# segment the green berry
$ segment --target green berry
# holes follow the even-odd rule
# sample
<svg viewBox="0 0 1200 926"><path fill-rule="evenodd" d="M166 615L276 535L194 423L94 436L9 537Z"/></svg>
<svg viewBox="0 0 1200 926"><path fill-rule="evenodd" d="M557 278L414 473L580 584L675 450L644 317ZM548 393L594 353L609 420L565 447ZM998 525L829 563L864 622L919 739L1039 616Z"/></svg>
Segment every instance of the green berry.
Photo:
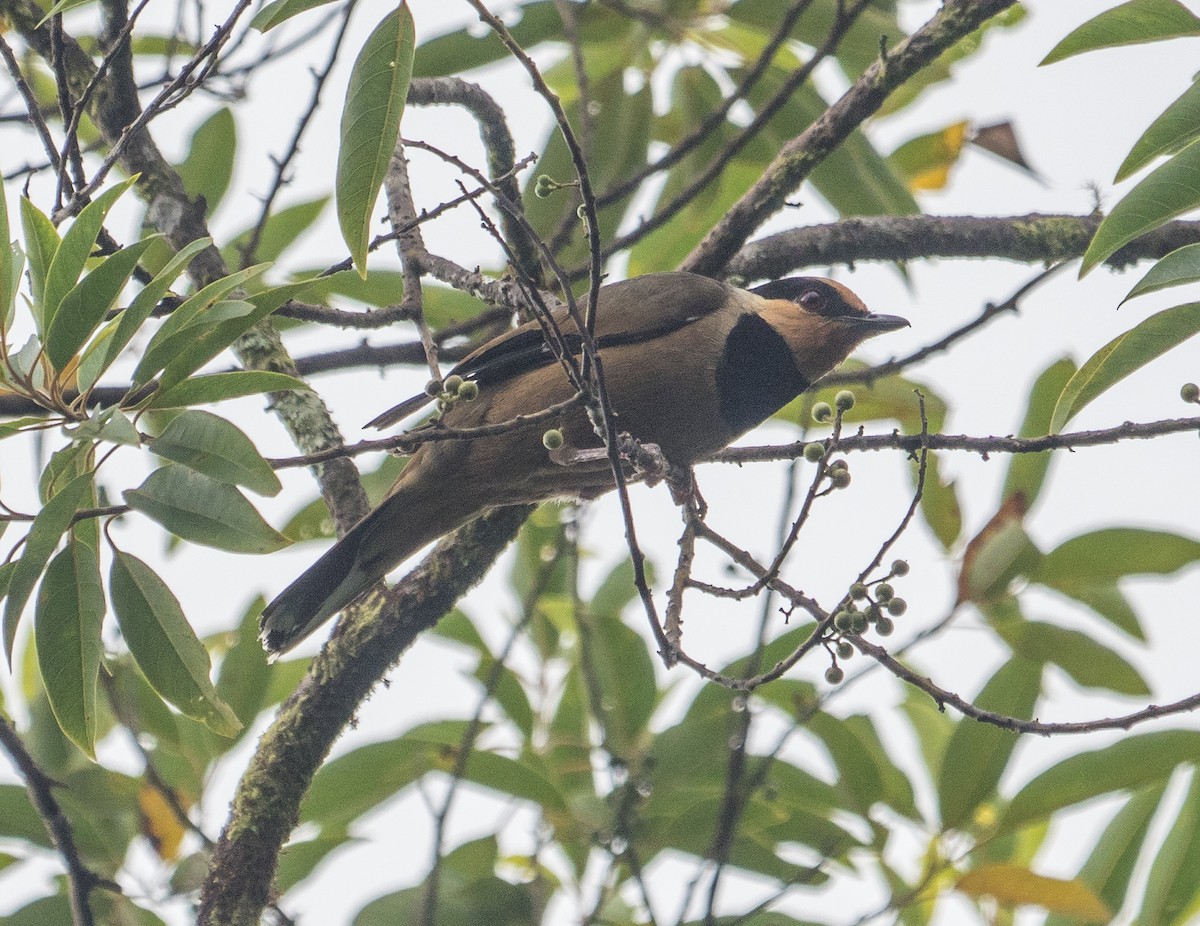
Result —
<svg viewBox="0 0 1200 926"><path fill-rule="evenodd" d="M886 602L895 597L894 589L889 583L879 583L875 589L875 594L878 601L882 602Z"/></svg>
<svg viewBox="0 0 1200 926"><path fill-rule="evenodd" d="M431 379L425 384L424 391L426 395L432 398L438 396L442 391L442 382L436 379Z"/></svg>
<svg viewBox="0 0 1200 926"><path fill-rule="evenodd" d="M442 386L444 392L452 396L457 394L464 381L462 377L458 375L450 375L443 381Z"/></svg>
<svg viewBox="0 0 1200 926"><path fill-rule="evenodd" d="M845 676L844 670L835 665L827 668L824 675L826 682L832 685L840 684L843 680Z"/></svg>
<svg viewBox="0 0 1200 926"><path fill-rule="evenodd" d="M887 602L886 607L888 613L894 617L902 616L907 611L907 604L906 600L900 597L895 597Z"/></svg>
<svg viewBox="0 0 1200 926"><path fill-rule="evenodd" d="M477 383L473 381L465 381L458 387L457 396L466 401L472 401L479 397L479 387Z"/></svg>
<svg viewBox="0 0 1200 926"><path fill-rule="evenodd" d="M833 488L838 489L845 489L851 484L851 477L849 471L845 469L839 469L830 472L830 481Z"/></svg>
<svg viewBox="0 0 1200 926"><path fill-rule="evenodd" d="M803 452L804 459L810 463L817 463L825 456L825 446L819 442L811 442L806 445Z"/></svg>
<svg viewBox="0 0 1200 926"><path fill-rule="evenodd" d="M849 390L840 390L835 397L835 404L838 410L843 413L853 408L855 403L855 396L853 392Z"/></svg>
<svg viewBox="0 0 1200 926"><path fill-rule="evenodd" d="M868 592L866 585L860 582L853 583L849 590L849 594L852 599L857 601L866 598Z"/></svg>
<svg viewBox="0 0 1200 926"><path fill-rule="evenodd" d="M1183 385L1180 390L1180 395L1183 401L1189 403L1196 403L1200 404L1200 387L1196 383L1188 382Z"/></svg>
<svg viewBox="0 0 1200 926"><path fill-rule="evenodd" d="M892 563L891 570L891 574L894 576L901 577L906 575L910 572L910 567L906 560L898 559Z"/></svg>
<svg viewBox="0 0 1200 926"><path fill-rule="evenodd" d="M848 632L852 629L855 618L854 612L847 611L843 610L838 612L834 617L834 625L837 630L844 632Z"/></svg>
<svg viewBox="0 0 1200 926"><path fill-rule="evenodd" d="M564 444L564 438L562 432L557 429L549 429L543 434L542 443L547 450L554 451L560 449Z"/></svg>
<svg viewBox="0 0 1200 926"><path fill-rule="evenodd" d="M888 636L892 634L894 630L894 624L892 620L886 617L882 617L876 622L875 629L880 636Z"/></svg>
<svg viewBox="0 0 1200 926"><path fill-rule="evenodd" d="M837 643L836 649L838 658L844 660L849 659L853 656L855 651L853 646L847 640L842 640Z"/></svg>
<svg viewBox="0 0 1200 926"><path fill-rule="evenodd" d="M547 175L543 174L538 176L535 184L534 193L537 198L545 199L552 195L559 186L552 178Z"/></svg>
<svg viewBox="0 0 1200 926"><path fill-rule="evenodd" d="M865 632L870 624L866 614L862 612L852 615L852 621L851 632L855 634L861 634Z"/></svg>
<svg viewBox="0 0 1200 926"><path fill-rule="evenodd" d="M812 416L814 420L820 423L827 422L831 420L833 416L833 408L826 402L817 402L812 409Z"/></svg>

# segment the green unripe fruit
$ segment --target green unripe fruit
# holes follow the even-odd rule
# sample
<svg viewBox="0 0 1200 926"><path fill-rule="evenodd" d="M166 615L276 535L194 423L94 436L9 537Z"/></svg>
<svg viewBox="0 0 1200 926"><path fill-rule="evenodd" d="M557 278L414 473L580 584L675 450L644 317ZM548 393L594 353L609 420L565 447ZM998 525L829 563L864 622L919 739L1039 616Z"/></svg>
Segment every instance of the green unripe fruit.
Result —
<svg viewBox="0 0 1200 926"><path fill-rule="evenodd" d="M853 408L855 403L855 396L853 392L849 390L840 390L835 397L835 404L837 409L841 412L846 412Z"/></svg>
<svg viewBox="0 0 1200 926"><path fill-rule="evenodd" d="M834 617L834 625L836 629L843 632L847 632L851 631L854 624L855 618L854 612L846 611L839 611Z"/></svg>
<svg viewBox="0 0 1200 926"><path fill-rule="evenodd" d="M830 472L830 482L834 489L845 489L851 484L851 477L849 471L844 469L840 469Z"/></svg>
<svg viewBox="0 0 1200 926"><path fill-rule="evenodd" d="M896 597L887 602L886 607L889 614L895 617L903 615L907 609L907 603L904 598Z"/></svg>
<svg viewBox="0 0 1200 926"><path fill-rule="evenodd" d="M817 402L812 409L812 416L815 421L822 423L830 421L833 416L833 408L826 402Z"/></svg>
<svg viewBox="0 0 1200 926"><path fill-rule="evenodd" d="M457 394L464 381L462 377L457 375L450 375L443 381L442 386L444 392L452 396Z"/></svg>
<svg viewBox="0 0 1200 926"><path fill-rule="evenodd" d="M843 680L845 676L844 670L837 666L829 666L826 670L824 675L826 682L832 685L840 684Z"/></svg>
<svg viewBox="0 0 1200 926"><path fill-rule="evenodd" d="M557 429L550 429L543 433L542 442L547 450L554 451L563 447L564 443L564 438L562 432Z"/></svg>
<svg viewBox="0 0 1200 926"><path fill-rule="evenodd" d="M1200 404L1200 387L1196 383L1188 382L1183 385L1180 390L1180 395L1183 401L1189 403L1196 403Z"/></svg>
<svg viewBox="0 0 1200 926"><path fill-rule="evenodd" d="M910 567L906 560L898 559L893 562L891 568L891 572L893 576L901 577L906 575L910 572Z"/></svg>
<svg viewBox="0 0 1200 926"><path fill-rule="evenodd" d="M895 597L894 590L890 584L886 583L881 583L876 586L875 593L877 600L881 602L886 602Z"/></svg>
<svg viewBox="0 0 1200 926"><path fill-rule="evenodd" d="M442 391L442 382L436 379L431 379L425 384L424 391L426 395L432 398L438 396Z"/></svg>
<svg viewBox="0 0 1200 926"><path fill-rule="evenodd" d="M853 646L847 640L842 640L838 642L836 649L838 658L843 660L850 659L853 655L855 651Z"/></svg>
<svg viewBox="0 0 1200 926"><path fill-rule="evenodd" d="M880 636L888 636L892 634L894 630L894 624L892 620L886 617L882 617L876 622L875 629Z"/></svg>
<svg viewBox="0 0 1200 926"><path fill-rule="evenodd" d="M804 459L810 463L817 463L824 457L825 453L824 445L818 442L811 442L805 446L803 453Z"/></svg>
<svg viewBox="0 0 1200 926"><path fill-rule="evenodd" d="M853 583L849 590L850 597L854 600L863 600L867 595L867 586L860 582Z"/></svg>
<svg viewBox="0 0 1200 926"><path fill-rule="evenodd" d="M534 193L536 197L544 199L550 197L559 186L552 178L547 175L543 174L538 176L535 184Z"/></svg>
<svg viewBox="0 0 1200 926"><path fill-rule="evenodd" d="M473 381L465 381L458 387L457 396L466 401L472 401L479 397L479 387L477 383Z"/></svg>
<svg viewBox="0 0 1200 926"><path fill-rule="evenodd" d="M867 615L861 612L853 615L852 620L851 632L855 634L862 634L867 630L869 623Z"/></svg>

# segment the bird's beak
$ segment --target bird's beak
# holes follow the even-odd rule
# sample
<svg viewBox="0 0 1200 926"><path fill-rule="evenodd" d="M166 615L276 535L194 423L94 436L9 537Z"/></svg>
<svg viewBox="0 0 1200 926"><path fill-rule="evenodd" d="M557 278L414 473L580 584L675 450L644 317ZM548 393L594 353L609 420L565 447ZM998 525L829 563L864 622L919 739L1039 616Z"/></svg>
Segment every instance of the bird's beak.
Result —
<svg viewBox="0 0 1200 926"><path fill-rule="evenodd" d="M891 331L910 326L910 322L905 318L893 315L873 314L847 316L843 320L855 326L871 329L873 334Z"/></svg>

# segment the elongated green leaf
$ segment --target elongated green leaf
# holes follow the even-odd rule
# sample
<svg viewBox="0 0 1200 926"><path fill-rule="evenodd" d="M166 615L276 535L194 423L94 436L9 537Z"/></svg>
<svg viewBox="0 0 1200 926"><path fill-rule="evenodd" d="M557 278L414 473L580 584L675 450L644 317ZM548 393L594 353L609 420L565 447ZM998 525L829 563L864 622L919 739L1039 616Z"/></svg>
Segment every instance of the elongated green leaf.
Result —
<svg viewBox="0 0 1200 926"><path fill-rule="evenodd" d="M329 3L334 0L277 0L264 5L251 21L251 26L256 29L265 32L286 21L292 17L307 11Z"/></svg>
<svg viewBox="0 0 1200 926"><path fill-rule="evenodd" d="M1138 616L1115 582L1109 583L1099 582L1094 584L1086 581L1082 583L1066 582L1059 584L1042 583L1083 604L1116 627L1139 641L1144 641L1146 637Z"/></svg>
<svg viewBox="0 0 1200 926"><path fill-rule="evenodd" d="M152 687L165 699L186 715L203 723L220 736L233 736L242 728L232 710L218 697L209 677L210 663L208 653L195 635L174 595L153 570L141 560L122 551L115 551L110 577L110 593L122 634L135 660Z"/></svg>
<svg viewBox="0 0 1200 926"><path fill-rule="evenodd" d="M231 109L222 106L193 131L189 150L184 161L175 167L189 196L203 198L207 217L211 217L223 199L232 177L237 150L237 128Z"/></svg>
<svg viewBox="0 0 1200 926"><path fill-rule="evenodd" d="M991 796L1007 766L1019 736L1014 732L968 718L959 721L950 737L937 778L941 820L946 827L961 828L969 826L975 809ZM1031 716L1040 692L1042 669L1039 663L1015 656L995 673L974 701L981 709L1026 720Z"/></svg>
<svg viewBox="0 0 1200 926"><path fill-rule="evenodd" d="M1167 108L1146 130L1135 144L1117 172L1114 181L1119 183L1158 157L1177 152L1200 135L1200 83L1193 83L1180 97L1170 104Z"/></svg>
<svg viewBox="0 0 1200 926"><path fill-rule="evenodd" d="M1111 341L1089 358L1064 387L1051 418L1050 433L1059 433L1068 421L1088 404L1112 386L1146 364L1200 332L1200 303L1189 303L1158 312Z"/></svg>
<svg viewBox="0 0 1200 926"><path fill-rule="evenodd" d="M26 197L20 197L20 209L23 228L25 251L28 261L33 316L39 333L44 332L46 320L46 279L51 264L61 242L57 231L51 221Z"/></svg>
<svg viewBox="0 0 1200 926"><path fill-rule="evenodd" d="M266 371L240 371L193 377L169 389L154 394L149 406L158 409L173 408L215 403L257 394L310 388L306 383L288 375Z"/></svg>
<svg viewBox="0 0 1200 926"><path fill-rule="evenodd" d="M1016 653L1032 661L1050 663L1060 666L1078 685L1133 696L1148 696L1151 690L1136 668L1113 650L1081 632L1038 621L1022 621L998 625L1000 634Z"/></svg>
<svg viewBox="0 0 1200 926"><path fill-rule="evenodd" d="M236 631L236 640L222 658L216 681L216 690L236 714L243 725L243 731L249 728L260 711L266 706L265 699L270 683L273 669L259 640L258 619L266 602L261 596L251 602L244 613Z"/></svg>
<svg viewBox="0 0 1200 926"><path fill-rule="evenodd" d="M96 697L101 653L100 627L105 613L104 593L95 552L87 544L71 541L48 565L40 587L35 618L35 636L39 667L53 714L64 734L90 757L94 758L97 715Z"/></svg>
<svg viewBox="0 0 1200 926"><path fill-rule="evenodd" d="M13 258L15 254L14 243L12 239L6 197L0 182L0 331L4 331L11 325L10 312L20 280L20 272L15 270Z"/></svg>
<svg viewBox="0 0 1200 926"><path fill-rule="evenodd" d="M503 43L490 29L481 34L469 27L432 37L415 49L413 76L430 77L457 74L506 58L509 54ZM562 35L562 21L552 0L538 0L526 5L515 7L511 12L520 19L508 23L509 31L521 46L528 51L544 41L561 39Z"/></svg>
<svg viewBox="0 0 1200 926"><path fill-rule="evenodd" d="M1194 141L1144 178L1117 203L1103 220L1085 251L1080 270L1081 277L1129 242L1182 214L1200 206L1200 141Z"/></svg>
<svg viewBox="0 0 1200 926"><path fill-rule="evenodd" d="M377 25L361 50L351 73L341 124L339 153L335 185L339 224L358 273L365 274L372 212L395 146L412 70L414 43L414 24L407 3L403 2Z"/></svg>
<svg viewBox="0 0 1200 926"><path fill-rule="evenodd" d="M1194 918L1196 897L1200 894L1200 774L1193 770L1191 784L1183 804L1151 865L1147 879L1142 908L1137 919L1139 926L1180 926Z"/></svg>
<svg viewBox="0 0 1200 926"><path fill-rule="evenodd" d="M93 369L87 383L81 378L81 388L90 388L116 359L148 318L178 276L197 253L212 243L210 238L195 240L182 248L137 296L126 310L121 313L114 332L109 338L101 359L92 365Z"/></svg>
<svg viewBox="0 0 1200 926"><path fill-rule="evenodd" d="M90 473L75 477L48 501L32 522L21 558L16 562L9 584L4 616L4 641L5 655L11 666L13 644L18 623L32 590L63 535L69 527L76 512L91 497L92 477Z"/></svg>
<svg viewBox="0 0 1200 926"><path fill-rule="evenodd" d="M106 190L80 212L64 236L47 271L45 295L44 325L50 328L63 299L76 284L93 249L105 217L116 200L136 181L137 177L132 177Z"/></svg>
<svg viewBox="0 0 1200 926"><path fill-rule="evenodd" d="M1200 761L1200 732L1187 730L1168 730L1149 733L1127 735L1113 745L1071 756L1037 776L1018 793L1003 814L999 824L1001 832L1014 830L1029 822L1042 819L1055 812L1112 791L1157 784L1165 780L1180 763Z"/></svg>
<svg viewBox="0 0 1200 926"><path fill-rule="evenodd" d="M250 260L268 262L277 261L281 254L318 220L328 202L329 197L321 197L284 208L269 216L254 253L248 256ZM244 261L242 250L249 242L253 231L252 227L235 236L222 250L222 254L231 265L241 265Z"/></svg>
<svg viewBox="0 0 1200 926"><path fill-rule="evenodd" d="M1054 363L1039 375L1032 389L1027 404L1026 413L1018 435L1023 438L1042 436L1049 433L1052 414L1059 395L1076 370L1074 362L1065 358ZM1042 487L1053 455L1048 452L1036 454L1015 454L1011 457L1002 494L1002 502L1019 492L1024 496L1026 511L1036 500Z"/></svg>
<svg viewBox="0 0 1200 926"><path fill-rule="evenodd" d="M1132 528L1110 528L1087 533L1070 539L1045 555L1032 577L1055 587L1073 583L1101 583L1136 574L1171 574L1200 559L1200 541L1169 532Z"/></svg>
<svg viewBox="0 0 1200 926"><path fill-rule="evenodd" d="M162 237L157 235L142 240L109 256L65 295L49 327L46 343L47 356L56 369L62 370L102 322L106 312L113 306L146 249Z"/></svg>
<svg viewBox="0 0 1200 926"><path fill-rule="evenodd" d="M597 674L601 688L605 693L599 719L619 755L634 755L639 749L639 738L643 733L656 704L657 689L652 662L644 640L618 618L593 620L589 631L592 635L593 670Z"/></svg>
<svg viewBox="0 0 1200 926"><path fill-rule="evenodd" d="M267 524L244 496L231 486L177 464L170 463L153 472L138 488L122 493L130 506L155 520L182 539L234 552L269 553L288 545L289 541Z"/></svg>
<svg viewBox="0 0 1200 926"><path fill-rule="evenodd" d="M225 483L243 486L261 495L275 495L282 489L279 479L257 450L252 442L241 430L225 419L204 411L187 410L173 418L160 436L150 442L150 449L155 453Z"/></svg>
<svg viewBox="0 0 1200 926"><path fill-rule="evenodd" d="M1078 878L1093 889L1097 896L1111 909L1120 909L1125 899L1134 867L1141 852L1151 821L1163 795L1164 787L1160 784L1135 793L1115 815L1095 842L1095 847L1079 871ZM1073 926L1075 920L1056 914L1046 920L1045 926Z"/></svg>
<svg viewBox="0 0 1200 926"><path fill-rule="evenodd" d="M1077 28L1055 46L1042 61L1043 66L1092 50L1144 43L1183 36L1200 34L1200 20L1177 0L1130 0L1100 14Z"/></svg>
<svg viewBox="0 0 1200 926"><path fill-rule="evenodd" d="M260 264L229 275L206 286L177 307L149 341L133 376L135 386L143 385L173 360L195 337L201 329L185 331L194 324L204 324L205 313L212 311L227 296L248 280L264 272L268 265Z"/></svg>
<svg viewBox="0 0 1200 926"><path fill-rule="evenodd" d="M1151 268L1123 299L1122 304L1135 297L1177 285L1183 285L1200 280L1200 243L1183 246L1167 254L1155 263Z"/></svg>

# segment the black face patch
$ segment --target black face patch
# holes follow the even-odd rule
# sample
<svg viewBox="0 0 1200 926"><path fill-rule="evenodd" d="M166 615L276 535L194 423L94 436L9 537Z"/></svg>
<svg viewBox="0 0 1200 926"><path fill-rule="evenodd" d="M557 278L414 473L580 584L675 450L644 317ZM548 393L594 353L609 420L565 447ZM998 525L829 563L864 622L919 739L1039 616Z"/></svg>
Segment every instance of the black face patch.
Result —
<svg viewBox="0 0 1200 926"><path fill-rule="evenodd" d="M809 382L798 370L791 351L782 336L767 322L756 313L743 314L728 336L715 373L721 417L738 434L745 432L763 421L809 386Z"/></svg>
<svg viewBox="0 0 1200 926"><path fill-rule="evenodd" d="M749 291L765 299L776 299L796 302L807 292L815 292L823 297L823 304L813 313L828 317L842 317L855 313L846 303L842 293L825 281L818 278L808 277L791 277L774 281L755 287Z"/></svg>

